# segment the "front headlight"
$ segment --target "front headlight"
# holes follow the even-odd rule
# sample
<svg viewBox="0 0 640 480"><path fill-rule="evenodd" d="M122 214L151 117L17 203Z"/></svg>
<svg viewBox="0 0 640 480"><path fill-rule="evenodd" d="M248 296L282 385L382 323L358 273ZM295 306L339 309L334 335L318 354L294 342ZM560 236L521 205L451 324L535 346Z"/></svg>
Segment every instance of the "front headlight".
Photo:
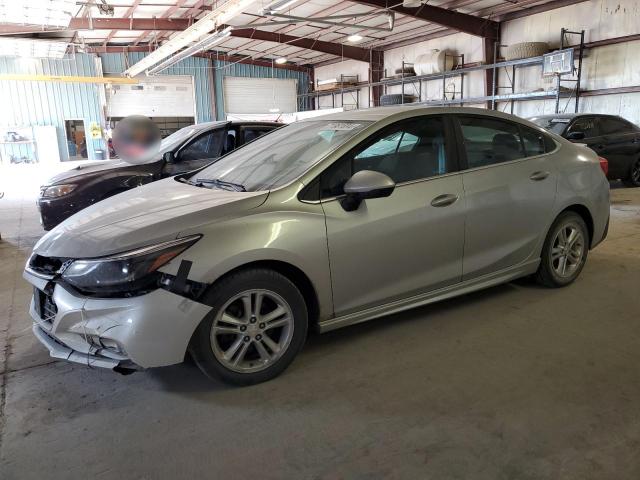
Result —
<svg viewBox="0 0 640 480"><path fill-rule="evenodd" d="M41 196L45 198L55 198L63 196L68 194L72 192L78 186L74 184L64 184L62 185L55 185L47 187L43 187L41 190Z"/></svg>
<svg viewBox="0 0 640 480"><path fill-rule="evenodd" d="M202 235L195 235L175 240L145 247L131 251L107 257L75 260L64 269L61 275L62 279L83 292L99 294L135 294L155 288L161 275L157 270L198 241Z"/></svg>

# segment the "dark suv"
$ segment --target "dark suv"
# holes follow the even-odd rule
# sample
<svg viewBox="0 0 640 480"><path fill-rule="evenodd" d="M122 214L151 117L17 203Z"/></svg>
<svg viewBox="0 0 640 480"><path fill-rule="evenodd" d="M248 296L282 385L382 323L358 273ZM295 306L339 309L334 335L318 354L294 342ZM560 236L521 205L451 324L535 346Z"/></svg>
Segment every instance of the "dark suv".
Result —
<svg viewBox="0 0 640 480"><path fill-rule="evenodd" d="M613 180L620 179L628 186L640 187L640 127L618 116L594 114L559 114L557 115L544 115L528 119L548 130L560 135L573 142L585 144L607 160L609 166L608 177Z"/></svg>
<svg viewBox="0 0 640 480"><path fill-rule="evenodd" d="M131 164L121 160L99 161L83 165L56 175L41 187L40 196L37 202L41 217L41 222L45 230L49 230L73 214L92 204L127 190L167 177L190 171L199 168L242 145L264 134L282 126L282 124L267 122L237 122L224 121L204 123L186 127L165 138L156 157L146 164Z"/></svg>

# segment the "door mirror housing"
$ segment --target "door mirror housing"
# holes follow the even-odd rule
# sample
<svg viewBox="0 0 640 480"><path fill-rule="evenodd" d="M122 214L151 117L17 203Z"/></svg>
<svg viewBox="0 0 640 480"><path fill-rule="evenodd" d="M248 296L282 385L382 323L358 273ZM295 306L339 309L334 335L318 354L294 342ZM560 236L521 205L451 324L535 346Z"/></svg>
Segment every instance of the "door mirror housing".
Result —
<svg viewBox="0 0 640 480"><path fill-rule="evenodd" d="M566 138L569 140L582 140L586 138L586 136L584 132L580 131L576 131L569 133Z"/></svg>
<svg viewBox="0 0 640 480"><path fill-rule="evenodd" d="M165 152L163 156L164 161L168 164L171 164L175 162L175 155L173 151L167 151L169 152Z"/></svg>
<svg viewBox="0 0 640 480"><path fill-rule="evenodd" d="M387 197L391 195L396 185L394 181L388 176L380 172L369 170L362 170L354 174L346 183L344 187L345 198L341 202L342 207L347 211L353 211L358 209L363 200L368 199Z"/></svg>

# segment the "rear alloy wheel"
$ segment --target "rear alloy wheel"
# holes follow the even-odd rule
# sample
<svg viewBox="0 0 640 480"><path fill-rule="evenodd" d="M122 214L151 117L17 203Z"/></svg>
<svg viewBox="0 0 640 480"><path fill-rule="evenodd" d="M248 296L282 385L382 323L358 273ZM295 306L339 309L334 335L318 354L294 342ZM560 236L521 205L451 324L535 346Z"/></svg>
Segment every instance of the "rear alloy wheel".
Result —
<svg viewBox="0 0 640 480"><path fill-rule="evenodd" d="M589 236L584 220L577 214L573 212L567 212L560 215L554 223L545 241L542 253L541 263L536 277L538 282L549 287L561 287L569 284L577 278L585 264L588 252Z"/></svg>
<svg viewBox="0 0 640 480"><path fill-rule="evenodd" d="M307 311L304 299L296 287L289 279L274 271L261 269L250 269L233 274L214 285L205 302L213 307L197 329L191 342L190 351L196 363L207 376L220 378L229 383L244 385L259 383L277 376L289 365L304 343L307 330Z"/></svg>
<svg viewBox="0 0 640 480"><path fill-rule="evenodd" d="M624 180L625 185L632 187L640 187L640 159L638 159L633 162L630 169L628 178Z"/></svg>

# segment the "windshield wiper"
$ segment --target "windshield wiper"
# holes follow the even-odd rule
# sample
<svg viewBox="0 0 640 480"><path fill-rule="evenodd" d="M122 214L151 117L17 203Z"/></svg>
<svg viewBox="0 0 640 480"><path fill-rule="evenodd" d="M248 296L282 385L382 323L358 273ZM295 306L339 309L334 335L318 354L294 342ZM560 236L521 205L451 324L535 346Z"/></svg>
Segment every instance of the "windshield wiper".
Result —
<svg viewBox="0 0 640 480"><path fill-rule="evenodd" d="M219 179L214 179L198 178L194 181L196 185L201 184L199 185L208 184L213 185L222 189L242 192L246 192L246 189L244 185L231 182L224 181Z"/></svg>

